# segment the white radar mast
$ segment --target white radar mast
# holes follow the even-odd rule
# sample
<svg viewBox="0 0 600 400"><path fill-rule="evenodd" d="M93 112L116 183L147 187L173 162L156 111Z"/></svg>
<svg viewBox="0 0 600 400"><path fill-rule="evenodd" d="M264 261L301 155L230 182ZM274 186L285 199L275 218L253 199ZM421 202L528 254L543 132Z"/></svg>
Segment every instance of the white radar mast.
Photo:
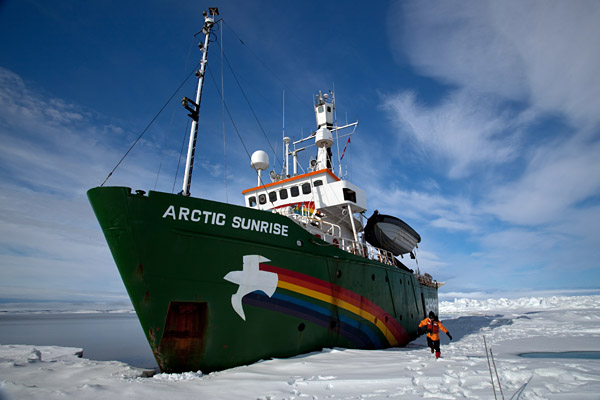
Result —
<svg viewBox="0 0 600 400"><path fill-rule="evenodd" d="M317 159L316 161L315 170L332 169L332 165L331 160L332 156L331 147L334 143L331 129L333 128L333 114L335 105L329 99L329 95L319 92L315 100L315 105L314 105L316 120L318 128L315 135L315 144L318 149Z"/></svg>

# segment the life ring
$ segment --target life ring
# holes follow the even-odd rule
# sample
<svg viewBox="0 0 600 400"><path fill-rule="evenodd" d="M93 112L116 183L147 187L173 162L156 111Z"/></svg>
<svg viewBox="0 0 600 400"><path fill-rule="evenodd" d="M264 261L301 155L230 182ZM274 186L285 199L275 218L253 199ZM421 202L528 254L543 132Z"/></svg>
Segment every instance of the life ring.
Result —
<svg viewBox="0 0 600 400"><path fill-rule="evenodd" d="M333 242L334 246L339 248L339 242L337 238L333 238Z"/></svg>

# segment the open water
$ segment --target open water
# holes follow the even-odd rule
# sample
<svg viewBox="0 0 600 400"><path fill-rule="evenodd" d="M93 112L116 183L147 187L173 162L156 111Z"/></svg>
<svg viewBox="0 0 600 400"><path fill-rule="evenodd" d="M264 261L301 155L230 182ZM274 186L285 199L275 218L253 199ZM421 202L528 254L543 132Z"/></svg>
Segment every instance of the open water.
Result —
<svg viewBox="0 0 600 400"><path fill-rule="evenodd" d="M157 365L135 313L81 313L17 314L0 314L0 344L47 345L83 348L83 357L90 359L105 361L114 360L121 361L133 366L144 368L157 368Z"/></svg>
<svg viewBox="0 0 600 400"><path fill-rule="evenodd" d="M600 360L600 351L567 351L565 352L540 352L522 353L518 355L526 358L548 358L585 359Z"/></svg>

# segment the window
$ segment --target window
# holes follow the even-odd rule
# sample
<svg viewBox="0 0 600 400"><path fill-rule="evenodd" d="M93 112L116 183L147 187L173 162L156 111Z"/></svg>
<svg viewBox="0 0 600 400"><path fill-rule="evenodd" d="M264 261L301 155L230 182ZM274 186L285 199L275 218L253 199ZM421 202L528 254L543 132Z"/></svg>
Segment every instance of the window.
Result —
<svg viewBox="0 0 600 400"><path fill-rule="evenodd" d="M253 207L256 206L257 202L256 204L256 198L255 196L251 196L250 198L249 196L248 203L249 207Z"/></svg>
<svg viewBox="0 0 600 400"><path fill-rule="evenodd" d="M317 180L313 182L313 186L316 187L321 186L323 185L323 181L321 180Z"/></svg>
<svg viewBox="0 0 600 400"><path fill-rule="evenodd" d="M266 195L264 194L260 194L259 197L259 203L262 205L266 203Z"/></svg>
<svg viewBox="0 0 600 400"><path fill-rule="evenodd" d="M344 200L350 201L356 203L356 194L353 190L346 188L343 189Z"/></svg>
<svg viewBox="0 0 600 400"><path fill-rule="evenodd" d="M299 190L298 186L294 186L290 188L290 192L292 197L296 197L299 196Z"/></svg>
<svg viewBox="0 0 600 400"><path fill-rule="evenodd" d="M288 198L288 194L287 189L281 189L279 192L279 196L281 200L287 199Z"/></svg>
<svg viewBox="0 0 600 400"><path fill-rule="evenodd" d="M271 202L273 202L277 201L277 193L275 192L270 192L268 193L269 197L269 201Z"/></svg>
<svg viewBox="0 0 600 400"><path fill-rule="evenodd" d="M302 184L302 193L305 194L310 194L311 192L311 186L309 182L305 182L307 183Z"/></svg>

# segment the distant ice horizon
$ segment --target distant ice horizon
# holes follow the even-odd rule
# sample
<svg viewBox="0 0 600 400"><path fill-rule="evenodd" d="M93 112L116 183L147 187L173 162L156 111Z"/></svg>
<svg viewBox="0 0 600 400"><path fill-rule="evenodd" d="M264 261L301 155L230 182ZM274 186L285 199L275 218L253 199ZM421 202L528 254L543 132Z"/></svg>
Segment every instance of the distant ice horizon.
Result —
<svg viewBox="0 0 600 400"><path fill-rule="evenodd" d="M439 302L440 310L447 308L482 307L487 310L495 308L499 305L504 305L508 308L526 305L533 299L537 301L549 303L558 302L561 298L580 297L594 297L600 295L600 289L571 289L569 290L534 290L528 291L518 290L512 291L476 292L457 292L439 293ZM111 296L85 299L47 299L33 298L29 299L23 298L16 299L4 298L0 294L0 314L17 313L134 313L134 308L127 295L117 296L112 292Z"/></svg>

